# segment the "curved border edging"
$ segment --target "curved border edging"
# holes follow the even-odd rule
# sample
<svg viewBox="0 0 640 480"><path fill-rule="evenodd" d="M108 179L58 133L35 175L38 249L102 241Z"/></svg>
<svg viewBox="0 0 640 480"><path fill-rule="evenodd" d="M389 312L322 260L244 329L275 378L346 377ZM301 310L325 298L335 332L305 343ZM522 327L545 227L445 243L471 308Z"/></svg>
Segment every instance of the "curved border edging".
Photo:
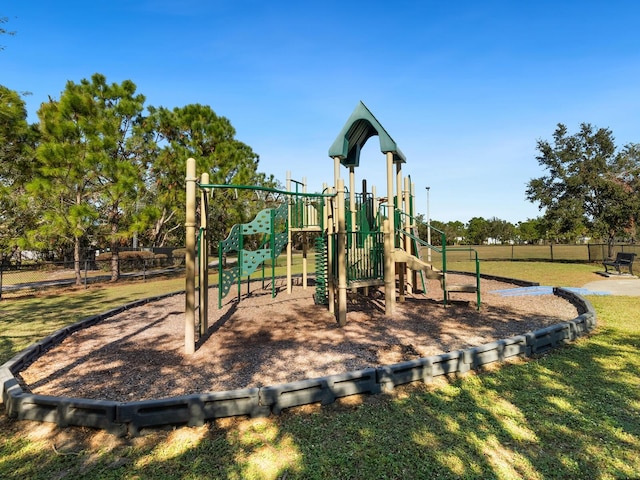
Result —
<svg viewBox="0 0 640 480"><path fill-rule="evenodd" d="M590 332L596 327L596 314L590 302L580 295L559 287L554 287L553 292L576 306L579 316L572 320L563 322L531 332L466 349L394 364L272 386L219 392L187 395L163 399L128 402L107 401L68 397L58 397L32 394L24 391L15 377L21 370L72 333L134 307L182 293L178 292L140 300L79 321L52 334L24 350L0 367L0 393L7 415L22 420L31 420L55 423L59 426L81 426L102 429L118 435L137 435L141 428L178 424L197 426L208 420L233 416L265 417L291 407L314 403L329 404L342 397L365 393L374 394L391 391L395 386L417 381L428 383L436 376L458 373L464 373L494 362L502 362L512 357L529 357L547 352ZM484 277L507 280L501 277Z"/></svg>

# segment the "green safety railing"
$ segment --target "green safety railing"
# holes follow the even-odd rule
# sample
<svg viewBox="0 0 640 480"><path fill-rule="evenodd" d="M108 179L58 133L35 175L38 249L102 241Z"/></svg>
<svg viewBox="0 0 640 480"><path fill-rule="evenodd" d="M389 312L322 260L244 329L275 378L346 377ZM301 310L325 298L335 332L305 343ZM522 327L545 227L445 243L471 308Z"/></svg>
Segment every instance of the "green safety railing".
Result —
<svg viewBox="0 0 640 480"><path fill-rule="evenodd" d="M477 304L477 308L480 309L481 300L480 279L481 281L480 270L480 263L477 250L469 247L451 247L447 248L447 252L458 251L467 251L473 254L475 258L475 272L476 286Z"/></svg>
<svg viewBox="0 0 640 480"><path fill-rule="evenodd" d="M347 267L347 282L349 283L361 281L384 280L384 236L382 232L347 232L347 243L349 246L346 251L347 257L346 263Z"/></svg>
<svg viewBox="0 0 640 480"><path fill-rule="evenodd" d="M298 182L294 182L296 185L296 191L289 191L268 187L245 185L221 184L202 184L198 183L199 188L204 189L227 189L250 190L271 193L279 195L286 196L291 206L291 216L289 219L289 224L291 228L306 228L317 227L322 230L324 228L323 224L324 212L324 197L334 198L336 193L306 193L298 191Z"/></svg>
<svg viewBox="0 0 640 480"><path fill-rule="evenodd" d="M454 251L467 251L475 257L475 277L476 283L477 305L480 309L481 298L480 283L480 263L478 253L475 249L468 247L457 247L447 246L445 233L432 226L427 227L433 232L440 237L440 246L433 245L422 239L416 234L407 231L400 227L402 218L408 214L401 212L396 212L396 218L399 220L396 224L396 235L397 245L402 245L402 237L405 236L411 239L414 243L417 252L424 247L428 248L437 253L441 256L442 271L444 275L442 281L442 288L445 293L444 303L447 304L447 278L446 273L448 272L447 259L447 253ZM415 219L411 218L410 224L414 225Z"/></svg>
<svg viewBox="0 0 640 480"><path fill-rule="evenodd" d="M298 229L306 229L316 227L320 230L324 229L323 221L324 217L324 201L322 198L308 197L300 197L296 195L291 199L291 213L290 222L291 228Z"/></svg>
<svg viewBox="0 0 640 480"><path fill-rule="evenodd" d="M348 285L358 282L367 282L379 280L384 281L384 234L381 232L346 232L347 242L346 254L347 282ZM337 251L337 233L330 236L333 247L333 252ZM333 262L333 277L338 278L338 262Z"/></svg>

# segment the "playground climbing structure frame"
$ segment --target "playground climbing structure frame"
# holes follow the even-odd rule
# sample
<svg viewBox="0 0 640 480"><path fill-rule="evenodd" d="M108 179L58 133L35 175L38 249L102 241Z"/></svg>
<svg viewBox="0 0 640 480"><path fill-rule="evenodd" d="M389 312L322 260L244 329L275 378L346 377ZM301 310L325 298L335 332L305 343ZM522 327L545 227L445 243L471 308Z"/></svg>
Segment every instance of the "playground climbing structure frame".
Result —
<svg viewBox="0 0 640 480"><path fill-rule="evenodd" d="M239 298L241 281L262 266L264 279L265 260L271 261L272 295L275 295L275 261L285 246L287 259L287 292L292 293L292 233L316 233L315 283L316 289L314 297L317 304L326 304L340 326L346 325L348 290L384 287L385 315L393 315L397 301L404 301L406 293L425 289L425 278L438 279L444 293L443 304L447 305L450 292L475 293L480 308L480 270L476 253L475 284L454 285L447 282L446 251L459 248L447 247L444 234L430 227L440 235L440 246L429 245L418 237L414 210L415 186L409 177L403 177L402 166L407 161L395 142L364 104L360 102L329 149L329 156L334 160L334 187L326 187L321 194L307 194L305 182L292 181L288 172L286 191L250 186L226 185L211 185L205 172L198 183L194 159L188 159L186 181L186 262L185 353L195 352L197 324L201 338L206 334L208 327L208 251L207 212L208 192L218 188L247 188L269 190L280 195L284 199L279 206L262 210L250 223L233 225L227 238L219 243L219 306L233 285L237 284ZM361 148L373 136L379 137L380 149L386 160L386 197L378 197L374 186L370 193L363 179L361 192L355 193L355 168L359 166ZM421 252L424 248L440 253L442 266L439 270L423 260ZM244 249L243 237L262 233L263 239L258 249L251 251ZM237 264L227 269L222 268L223 255L231 252L237 254ZM305 241L303 255L303 288L307 288L307 254ZM196 229L197 188L200 192L201 213L200 230ZM196 256L198 260L199 302L196 306ZM341 167L348 168L348 187L341 175Z"/></svg>

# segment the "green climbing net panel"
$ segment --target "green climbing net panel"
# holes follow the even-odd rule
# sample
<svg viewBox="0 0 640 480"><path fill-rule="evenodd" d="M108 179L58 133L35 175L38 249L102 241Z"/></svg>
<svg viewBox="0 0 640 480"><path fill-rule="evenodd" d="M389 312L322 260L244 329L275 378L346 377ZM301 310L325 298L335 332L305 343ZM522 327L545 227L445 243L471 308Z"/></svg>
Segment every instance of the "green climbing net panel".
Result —
<svg viewBox="0 0 640 480"><path fill-rule="evenodd" d="M288 241L287 221L288 213L288 205L284 203L277 208L265 209L259 212L251 222L244 224L237 224L232 227L227 238L219 243L219 309L222 305L222 299L227 295L234 284L238 284L238 295L240 291L241 279L249 276L257 270L267 259L271 259L272 269L272 295L275 296L275 261ZM264 233L264 239L260 248L253 250L244 250L244 236L257 234ZM237 253L238 260L236 265L227 269L222 268L222 263L223 256L233 252Z"/></svg>

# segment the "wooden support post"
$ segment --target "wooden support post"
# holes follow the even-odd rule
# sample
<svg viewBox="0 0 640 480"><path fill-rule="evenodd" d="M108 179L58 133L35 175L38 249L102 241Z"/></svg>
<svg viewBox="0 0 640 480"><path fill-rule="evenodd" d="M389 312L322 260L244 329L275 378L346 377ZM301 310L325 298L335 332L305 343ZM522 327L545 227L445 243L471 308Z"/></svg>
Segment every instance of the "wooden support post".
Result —
<svg viewBox="0 0 640 480"><path fill-rule="evenodd" d="M307 246L307 232L303 230L302 234L303 254L302 262L303 276L303 289L307 289L308 285L308 281ZM309 226L311 218L308 214L307 203L307 197L303 195L303 206L302 210L303 214L303 226L305 229ZM302 177L303 189L303 193L307 193L306 181L306 177Z"/></svg>
<svg viewBox="0 0 640 480"><path fill-rule="evenodd" d="M399 212L403 214L403 202L401 162L396 162L396 205ZM396 266L398 275L399 301L401 302L405 302L405 291L406 263L400 263ZM395 225L399 232L403 230L403 220L402 215L398 216L399 225ZM398 248L405 248L401 239L399 239ZM395 238L395 230L393 233Z"/></svg>
<svg viewBox="0 0 640 480"><path fill-rule="evenodd" d="M346 230L345 191L343 179L338 179L337 190L337 205L336 212L338 219L337 244L336 252L338 267L338 308L336 314L337 323L341 326L346 326L347 302L347 282L346 249Z"/></svg>
<svg viewBox="0 0 640 480"><path fill-rule="evenodd" d="M185 177L186 186L186 219L185 223L186 237L185 241L186 247L185 261L186 267L185 302L185 354L193 354L195 351L195 282L196 212L196 160L190 157L187 161L186 178Z"/></svg>
<svg viewBox="0 0 640 480"><path fill-rule="evenodd" d="M327 279L328 301L328 306L330 314L335 314L335 287L334 270L335 254L333 241L335 230L335 198L326 197L325 202L327 237ZM327 189L327 192L333 194L334 192L334 187Z"/></svg>
<svg viewBox="0 0 640 480"><path fill-rule="evenodd" d="M388 216L383 228L384 234L384 272L385 294L385 315L392 315L395 311L396 296L395 295L395 264L393 261L394 237L395 233L395 216L394 203L393 180L393 153L389 152L386 154L387 178L387 194Z"/></svg>
<svg viewBox="0 0 640 480"><path fill-rule="evenodd" d="M395 264L392 257L393 242L390 225L392 224L388 218L383 221L384 243L384 274L385 296L385 315L391 316L395 311L395 302L396 298L395 285Z"/></svg>
<svg viewBox="0 0 640 480"><path fill-rule="evenodd" d="M405 213L404 231L408 235L405 235L405 243L404 248L407 253L412 254L412 240L409 234L411 234L411 222L410 199L410 191L409 178L405 176L404 180L403 201L404 205L403 209ZM413 271L408 268L406 269L407 279L407 291L410 293L414 293Z"/></svg>

